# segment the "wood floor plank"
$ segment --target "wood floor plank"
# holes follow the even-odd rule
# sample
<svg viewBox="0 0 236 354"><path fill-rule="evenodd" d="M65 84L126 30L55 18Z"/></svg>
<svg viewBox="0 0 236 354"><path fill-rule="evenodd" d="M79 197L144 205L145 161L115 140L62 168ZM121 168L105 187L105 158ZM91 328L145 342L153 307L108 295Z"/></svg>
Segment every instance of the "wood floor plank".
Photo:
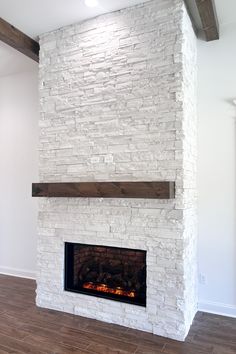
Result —
<svg viewBox="0 0 236 354"><path fill-rule="evenodd" d="M137 354L163 354L163 351L160 351L156 349L150 349L149 347L149 349L146 347L139 346L136 352L134 353Z"/></svg>
<svg viewBox="0 0 236 354"><path fill-rule="evenodd" d="M0 322L0 334L3 334L9 336L9 337L13 337L17 339L22 340L28 335L28 333L23 331L19 329L14 326L14 323L9 325L8 325L4 322L5 323Z"/></svg>
<svg viewBox="0 0 236 354"><path fill-rule="evenodd" d="M198 335L198 334L194 336L193 340L191 340L191 345L196 344L196 345L200 344L204 345L205 344L211 345L213 348L213 353L215 349L215 347L219 346L224 347L225 351L228 350L234 350L236 354L236 347L234 338L233 341L228 341L228 342L221 338L218 338L217 335L213 336L214 337L210 336L201 334Z"/></svg>
<svg viewBox="0 0 236 354"><path fill-rule="evenodd" d="M109 346L101 344L96 344L92 343L87 349L88 350L95 354L129 354L129 352L122 350L113 348ZM135 351L132 353L136 353L136 349Z"/></svg>
<svg viewBox="0 0 236 354"><path fill-rule="evenodd" d="M73 346L73 341L71 345L67 344L60 343L54 338L49 338L43 337L35 334L33 335L34 334L27 336L24 340L24 342L30 345L37 346L41 348L46 351L50 352L51 348L53 348L53 352L59 354L64 354L77 353L80 351L82 351L88 347L88 346L83 347L85 348L79 348L75 346Z"/></svg>
<svg viewBox="0 0 236 354"><path fill-rule="evenodd" d="M5 346L1 344L0 345L0 354L22 354L22 352L12 349L8 348Z"/></svg>
<svg viewBox="0 0 236 354"><path fill-rule="evenodd" d="M196 316L189 335L183 343L124 327L55 311L37 308L35 304L35 281L26 279L0 275L0 354L107 354L236 354L236 319L216 315L212 315L199 312Z"/></svg>
<svg viewBox="0 0 236 354"><path fill-rule="evenodd" d="M81 338L85 339L85 337L88 342L94 342L94 344L98 344L99 345L104 344L109 347L114 349L126 351L128 353L134 353L137 348L137 344L129 343L125 341L113 338L106 336L104 336L98 333L96 335L93 333L87 332L86 330L84 331L74 329L70 329L67 327L63 327L60 333L69 335L74 338Z"/></svg>
<svg viewBox="0 0 236 354"><path fill-rule="evenodd" d="M23 325L22 328L25 331L33 335L36 334L42 337L43 338L52 338L60 344L70 346L71 344L78 349L86 349L90 343L90 341L84 336L77 336L79 335L73 336L64 334L60 332L60 329L57 333L56 331L29 324L27 325Z"/></svg>
<svg viewBox="0 0 236 354"><path fill-rule="evenodd" d="M167 343L163 350L163 353L168 354L207 354L205 353L211 354L213 351L213 346L211 345L199 345L187 343L181 343L171 344Z"/></svg>
<svg viewBox="0 0 236 354"><path fill-rule="evenodd" d="M19 351L17 352L28 354L47 354L49 353L40 349L42 348L38 347L35 347L15 338L0 334L0 343L6 347L12 350Z"/></svg>
<svg viewBox="0 0 236 354"><path fill-rule="evenodd" d="M214 349L212 354L235 354L236 352L236 350L235 349L231 349L224 347L226 346L221 346L218 345L214 346Z"/></svg>

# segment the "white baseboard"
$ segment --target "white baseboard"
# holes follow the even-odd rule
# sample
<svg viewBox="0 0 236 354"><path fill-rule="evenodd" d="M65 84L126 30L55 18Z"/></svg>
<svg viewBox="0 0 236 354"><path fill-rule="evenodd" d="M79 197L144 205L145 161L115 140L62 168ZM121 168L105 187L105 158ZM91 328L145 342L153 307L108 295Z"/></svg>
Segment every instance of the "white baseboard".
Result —
<svg viewBox="0 0 236 354"><path fill-rule="evenodd" d="M236 318L236 306L221 303L213 302L199 302L198 305L198 310L204 312L209 313L226 316L229 317Z"/></svg>
<svg viewBox="0 0 236 354"><path fill-rule="evenodd" d="M30 279L36 279L36 272L26 270L22 269L6 267L4 266L0 266L0 274L9 275L9 276L13 276Z"/></svg>

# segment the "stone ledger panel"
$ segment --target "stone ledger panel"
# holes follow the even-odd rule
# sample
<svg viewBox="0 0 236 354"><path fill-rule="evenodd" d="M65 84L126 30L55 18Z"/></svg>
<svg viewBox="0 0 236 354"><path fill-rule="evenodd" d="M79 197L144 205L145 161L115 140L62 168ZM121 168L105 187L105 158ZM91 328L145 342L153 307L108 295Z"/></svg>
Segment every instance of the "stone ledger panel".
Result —
<svg viewBox="0 0 236 354"><path fill-rule="evenodd" d="M149 2L105 15L43 35L40 40L40 98L41 108L39 153L40 157L40 183L73 182L110 182L175 181L176 189L175 199L166 200L150 199L54 198L41 198L38 222L38 250L37 305L122 325L181 340L185 339L197 309L196 292L196 241L197 229L196 206L196 73L196 41L191 24L182 0L154 0ZM64 256L65 242L135 249L146 251L147 275L147 302L145 307L64 291Z"/></svg>

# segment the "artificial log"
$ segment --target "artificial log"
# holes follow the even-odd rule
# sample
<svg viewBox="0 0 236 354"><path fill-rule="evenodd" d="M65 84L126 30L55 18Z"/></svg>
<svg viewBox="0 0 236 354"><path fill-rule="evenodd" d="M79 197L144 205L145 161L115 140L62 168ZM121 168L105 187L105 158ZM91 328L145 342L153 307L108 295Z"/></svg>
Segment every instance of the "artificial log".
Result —
<svg viewBox="0 0 236 354"><path fill-rule="evenodd" d="M131 266L129 262L122 263L121 261L117 260L106 260L100 263L98 261L95 256L94 260L91 259L85 262L78 272L78 278L82 287L84 283L90 282L94 284L105 284L113 288L121 287L123 289L133 289L138 292L143 285L144 287L145 279L145 269L143 265L140 269L134 269L132 266L132 273L131 270Z"/></svg>

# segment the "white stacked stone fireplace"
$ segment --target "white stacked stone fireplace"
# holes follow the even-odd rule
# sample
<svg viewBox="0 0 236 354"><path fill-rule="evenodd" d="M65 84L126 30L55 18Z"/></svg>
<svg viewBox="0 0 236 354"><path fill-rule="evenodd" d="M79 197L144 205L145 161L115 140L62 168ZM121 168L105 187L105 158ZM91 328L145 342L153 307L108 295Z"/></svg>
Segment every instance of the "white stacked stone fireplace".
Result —
<svg viewBox="0 0 236 354"><path fill-rule="evenodd" d="M197 309L196 292L196 237L197 233L196 196L196 39L182 0L154 0L144 4L111 13L41 36L40 71L40 96L41 108L40 131L40 182L139 181L176 181L176 198L171 200L146 199L50 198L41 198L38 222L38 244L37 305L43 307L109 322L184 341ZM135 249L146 251L147 280L147 292L146 307L65 291L64 283L64 255L66 242Z"/></svg>

